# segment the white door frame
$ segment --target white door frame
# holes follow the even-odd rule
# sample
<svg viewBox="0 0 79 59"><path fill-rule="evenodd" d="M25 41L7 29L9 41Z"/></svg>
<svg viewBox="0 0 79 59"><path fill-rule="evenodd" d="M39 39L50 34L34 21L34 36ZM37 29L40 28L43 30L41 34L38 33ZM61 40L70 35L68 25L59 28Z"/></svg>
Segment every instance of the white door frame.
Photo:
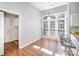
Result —
<svg viewBox="0 0 79 59"><path fill-rule="evenodd" d="M21 28L20 25L21 21L20 23L21 15L19 13L10 11L8 10L1 9L0 15L2 15L2 17L0 17L0 28L2 26L1 30L0 31L1 35L0 33L0 49L1 47L0 51L0 55L4 55L4 14L5 12L10 13L16 15L18 15L18 41L19 39L18 44L18 48L20 48L20 38L21 30L20 32ZM1 23L1 21L2 21L2 22ZM2 38L2 39L1 40L1 38Z"/></svg>
<svg viewBox="0 0 79 59"><path fill-rule="evenodd" d="M0 55L4 55L4 12L0 12Z"/></svg>

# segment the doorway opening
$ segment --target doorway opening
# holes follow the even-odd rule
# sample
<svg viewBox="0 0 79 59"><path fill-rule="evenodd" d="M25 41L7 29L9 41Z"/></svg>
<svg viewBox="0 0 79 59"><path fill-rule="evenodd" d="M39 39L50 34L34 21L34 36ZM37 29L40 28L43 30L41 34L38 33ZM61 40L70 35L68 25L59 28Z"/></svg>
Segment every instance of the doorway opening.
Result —
<svg viewBox="0 0 79 59"><path fill-rule="evenodd" d="M10 51L19 49L19 16L18 15L5 12L4 15L4 55L10 55ZM16 52L17 55L17 52L15 51L13 52L11 53L15 53Z"/></svg>

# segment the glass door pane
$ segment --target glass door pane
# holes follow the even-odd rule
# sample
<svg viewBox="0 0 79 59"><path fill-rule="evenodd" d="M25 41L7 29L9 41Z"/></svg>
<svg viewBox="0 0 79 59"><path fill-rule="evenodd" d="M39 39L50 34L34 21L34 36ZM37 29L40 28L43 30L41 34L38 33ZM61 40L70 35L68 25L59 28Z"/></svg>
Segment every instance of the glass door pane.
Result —
<svg viewBox="0 0 79 59"><path fill-rule="evenodd" d="M48 16L44 16L43 19L44 20L49 20L47 19L48 17Z"/></svg>
<svg viewBox="0 0 79 59"><path fill-rule="evenodd" d="M66 17L65 13L59 13L57 17L58 21L58 36L65 35L65 15Z"/></svg>
<svg viewBox="0 0 79 59"><path fill-rule="evenodd" d="M50 36L55 36L55 30L50 30Z"/></svg>
<svg viewBox="0 0 79 59"><path fill-rule="evenodd" d="M43 24L43 34L44 36L48 36L48 21L44 21Z"/></svg>
<svg viewBox="0 0 79 59"><path fill-rule="evenodd" d="M65 13L59 13L57 17L58 18L65 18Z"/></svg>
<svg viewBox="0 0 79 59"><path fill-rule="evenodd" d="M50 35L53 36L55 35L55 21L50 21Z"/></svg>
<svg viewBox="0 0 79 59"><path fill-rule="evenodd" d="M48 27L48 21L44 21L44 26L43 24L44 29L47 29Z"/></svg>
<svg viewBox="0 0 79 59"><path fill-rule="evenodd" d="M55 30L55 21L50 21L50 29Z"/></svg>
<svg viewBox="0 0 79 59"><path fill-rule="evenodd" d="M65 35L65 30L58 30L58 34L59 38L61 35Z"/></svg>
<svg viewBox="0 0 79 59"><path fill-rule="evenodd" d="M46 36L48 36L48 29L44 29L43 31L43 35Z"/></svg>
<svg viewBox="0 0 79 59"><path fill-rule="evenodd" d="M58 20L58 36L64 35L65 33L65 21L63 20Z"/></svg>
<svg viewBox="0 0 79 59"><path fill-rule="evenodd" d="M65 26L63 25L65 24L64 20L58 20L58 30L64 30Z"/></svg>
<svg viewBox="0 0 79 59"><path fill-rule="evenodd" d="M56 16L55 15L51 15L48 17L52 18L50 20L56 19Z"/></svg>

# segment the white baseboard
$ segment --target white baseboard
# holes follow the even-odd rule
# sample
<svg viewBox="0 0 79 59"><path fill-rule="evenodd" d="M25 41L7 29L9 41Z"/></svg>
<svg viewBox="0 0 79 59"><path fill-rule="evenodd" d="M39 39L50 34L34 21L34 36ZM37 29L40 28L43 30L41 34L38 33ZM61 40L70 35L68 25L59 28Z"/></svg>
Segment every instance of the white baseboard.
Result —
<svg viewBox="0 0 79 59"><path fill-rule="evenodd" d="M3 43L11 42L16 40L18 39L11 39L13 40L6 41Z"/></svg>
<svg viewBox="0 0 79 59"><path fill-rule="evenodd" d="M19 49L21 49L25 47L26 47L34 42L38 41L41 37L40 37L35 40L23 46L19 47Z"/></svg>

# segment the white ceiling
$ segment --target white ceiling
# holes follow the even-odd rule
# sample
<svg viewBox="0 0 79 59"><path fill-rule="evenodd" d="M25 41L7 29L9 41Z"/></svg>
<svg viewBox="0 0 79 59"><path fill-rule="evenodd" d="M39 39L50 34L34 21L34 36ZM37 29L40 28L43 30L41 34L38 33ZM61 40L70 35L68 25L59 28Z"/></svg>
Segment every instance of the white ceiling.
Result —
<svg viewBox="0 0 79 59"><path fill-rule="evenodd" d="M37 8L42 11L45 10L52 9L50 8L58 7L62 5L67 4L67 2L31 2L31 4Z"/></svg>

